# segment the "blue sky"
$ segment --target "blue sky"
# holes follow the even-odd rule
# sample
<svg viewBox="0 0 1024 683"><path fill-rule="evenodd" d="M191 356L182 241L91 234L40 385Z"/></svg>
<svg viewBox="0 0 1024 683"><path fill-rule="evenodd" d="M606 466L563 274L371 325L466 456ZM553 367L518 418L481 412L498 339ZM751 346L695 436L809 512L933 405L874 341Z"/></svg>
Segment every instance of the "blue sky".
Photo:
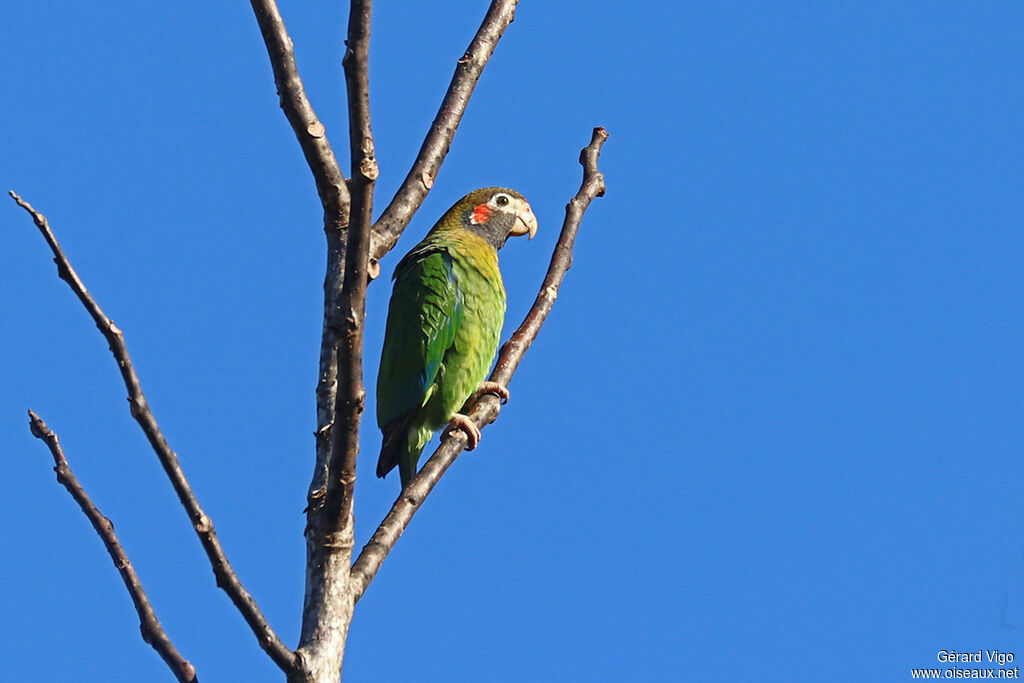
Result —
<svg viewBox="0 0 1024 683"><path fill-rule="evenodd" d="M911 667L938 666L938 650L998 649L1024 658L1024 529L1019 492L1024 476L1022 207L1024 8L1019 2L953 3L616 3L524 2L486 71L431 195L384 267L384 276L447 207L469 189L499 183L527 195L541 223L535 241L513 241L502 253L510 332L529 308L547 264L565 203L579 186L578 152L598 124L612 134L601 158L609 193L590 207L556 309L511 384L512 400L474 453L463 454L415 519L358 608L348 644L345 681L436 680L909 680ZM304 497L311 473L323 262L319 204L308 171L278 105L264 48L248 3L86 6L58 1L12 5L0 30L6 104L0 111L0 178L46 214L76 268L126 338L151 404L241 577L286 643L297 642L302 597ZM61 436L74 470L117 529L169 634L205 681L272 681L281 678L222 593L155 458L128 413L119 376L99 333L55 272L45 245L22 210L0 203L0 515L0 648L9 680L171 680L161 660L140 639L132 606L97 537L53 476L47 452L28 432L25 409L35 409ZM486 3L379 3L373 24L371 86L382 209L408 168ZM283 3L308 93L337 151L347 150L341 58L345 3ZM365 541L396 495L397 482L371 476L380 438L370 418L364 426L356 507L359 541ZM366 372L372 392L389 289L386 277L369 288Z"/></svg>

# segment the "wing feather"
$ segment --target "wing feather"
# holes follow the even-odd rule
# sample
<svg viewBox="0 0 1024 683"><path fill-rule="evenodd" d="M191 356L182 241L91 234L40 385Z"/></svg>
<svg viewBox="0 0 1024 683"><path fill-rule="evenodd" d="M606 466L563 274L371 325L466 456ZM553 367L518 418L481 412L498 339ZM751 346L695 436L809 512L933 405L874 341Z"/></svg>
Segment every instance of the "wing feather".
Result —
<svg viewBox="0 0 1024 683"><path fill-rule="evenodd" d="M445 248L432 247L413 251L396 268L394 287L388 313L387 328L377 386L377 425L382 428L422 407L429 396L430 388L440 370L445 354L454 342L463 314L462 296L453 273L451 257Z"/></svg>

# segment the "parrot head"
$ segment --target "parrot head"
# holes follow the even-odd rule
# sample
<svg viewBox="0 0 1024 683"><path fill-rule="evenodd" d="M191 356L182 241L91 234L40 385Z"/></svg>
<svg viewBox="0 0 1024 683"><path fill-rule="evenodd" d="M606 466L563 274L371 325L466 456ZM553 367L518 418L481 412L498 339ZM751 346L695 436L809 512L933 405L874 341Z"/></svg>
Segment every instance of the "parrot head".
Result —
<svg viewBox="0 0 1024 683"><path fill-rule="evenodd" d="M442 225L456 224L462 228L478 234L497 250L501 248L509 236L527 235L531 240L537 230L537 221L527 200L519 193L511 189L496 187L489 187L473 191L457 202L438 223Z"/></svg>

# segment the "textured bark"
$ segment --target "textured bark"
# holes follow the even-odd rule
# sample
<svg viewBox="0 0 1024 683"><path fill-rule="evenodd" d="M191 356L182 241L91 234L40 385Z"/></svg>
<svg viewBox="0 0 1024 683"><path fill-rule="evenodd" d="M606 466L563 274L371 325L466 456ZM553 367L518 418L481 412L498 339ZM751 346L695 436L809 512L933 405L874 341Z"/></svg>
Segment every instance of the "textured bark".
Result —
<svg viewBox="0 0 1024 683"><path fill-rule="evenodd" d="M335 681L340 674L353 606L349 581L354 529L352 509L359 441L359 428L366 401L362 375L362 356L366 291L368 280L367 263L374 183L378 174L370 121L368 67L372 0L353 0L350 12L346 55L343 61L348 97L351 171L351 216L347 231L343 282L330 333L337 335L337 385L331 430L332 438L322 499L309 508L306 536L308 544L307 587L300 644L297 652L302 666L290 679L297 681Z"/></svg>

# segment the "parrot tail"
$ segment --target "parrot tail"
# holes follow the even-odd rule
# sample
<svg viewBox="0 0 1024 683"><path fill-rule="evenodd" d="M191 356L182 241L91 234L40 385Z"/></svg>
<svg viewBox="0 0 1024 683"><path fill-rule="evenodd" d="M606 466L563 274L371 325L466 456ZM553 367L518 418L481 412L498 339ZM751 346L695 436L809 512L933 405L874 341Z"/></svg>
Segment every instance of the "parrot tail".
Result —
<svg viewBox="0 0 1024 683"><path fill-rule="evenodd" d="M414 410L382 427L383 441L376 471L378 477L383 478L394 468L398 466L403 489L417 472L417 463L424 447L434 432L430 427L417 423L413 420Z"/></svg>
<svg viewBox="0 0 1024 683"><path fill-rule="evenodd" d="M411 412L392 421L381 428L383 437L381 450L376 471L377 477L383 478L398 465L401 457L407 451L407 436L408 424Z"/></svg>

